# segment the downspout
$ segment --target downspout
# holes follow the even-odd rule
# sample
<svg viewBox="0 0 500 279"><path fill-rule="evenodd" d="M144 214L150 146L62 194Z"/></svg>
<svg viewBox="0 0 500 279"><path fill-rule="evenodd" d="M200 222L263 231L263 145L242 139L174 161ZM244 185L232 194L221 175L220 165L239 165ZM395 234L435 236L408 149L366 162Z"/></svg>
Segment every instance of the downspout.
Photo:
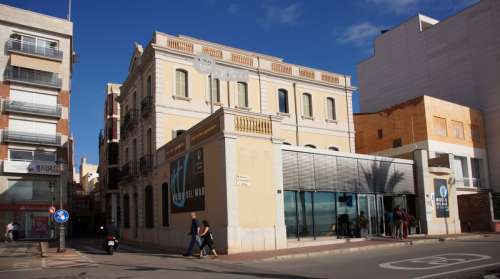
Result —
<svg viewBox="0 0 500 279"><path fill-rule="evenodd" d="M350 121L349 106L348 98L347 81L347 77L344 73L344 87L346 102L346 110L347 116L348 132L349 150L349 152L352 152L351 143L351 137L350 133L351 133Z"/></svg>
<svg viewBox="0 0 500 279"><path fill-rule="evenodd" d="M296 136L296 145L299 146L300 146L299 137L299 130L298 113L297 96L296 88L296 84L294 81L293 85L294 97L295 112Z"/></svg>

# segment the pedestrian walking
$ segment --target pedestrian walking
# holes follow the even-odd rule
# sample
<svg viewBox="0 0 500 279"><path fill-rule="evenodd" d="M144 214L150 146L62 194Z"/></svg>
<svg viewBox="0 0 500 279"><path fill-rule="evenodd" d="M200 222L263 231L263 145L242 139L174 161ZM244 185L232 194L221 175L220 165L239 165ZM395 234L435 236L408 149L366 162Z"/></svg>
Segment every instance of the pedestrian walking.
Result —
<svg viewBox="0 0 500 279"><path fill-rule="evenodd" d="M394 214L395 232L395 236L393 236L397 239L402 239L403 237L402 231L403 227L403 221L402 212L399 206L396 206L395 210L394 208Z"/></svg>
<svg viewBox="0 0 500 279"><path fill-rule="evenodd" d="M203 252L205 246L208 246L210 251L212 251L213 256L216 257L218 256L214 248L213 237L213 235L211 231L210 226L207 220L202 220L203 225L203 229L200 235L202 242L200 248ZM200 259L202 256L200 252L200 254Z"/></svg>
<svg viewBox="0 0 500 279"><path fill-rule="evenodd" d="M185 254L183 255L187 257L192 256L192 254L195 244L199 247L201 247L200 232L200 225L195 212L191 212L191 226L190 230L188 234L189 235L191 236L189 245L187 250ZM200 249L200 256L202 253L202 249Z"/></svg>
<svg viewBox="0 0 500 279"><path fill-rule="evenodd" d="M386 234L391 237L394 237L395 231L394 215L392 211L391 210L387 210L386 212L386 216L385 218L387 226L386 227Z"/></svg>
<svg viewBox="0 0 500 279"><path fill-rule="evenodd" d="M410 217L406 210L406 209L403 208L402 211L402 220L403 228L402 232L403 234L403 238L408 238L409 221Z"/></svg>
<svg viewBox="0 0 500 279"><path fill-rule="evenodd" d="M13 241L18 241L19 237L20 224L15 221L14 220L12 232L12 237Z"/></svg>
<svg viewBox="0 0 500 279"><path fill-rule="evenodd" d="M6 226L5 233L5 238L7 242L11 242L13 239L13 231L14 227L13 222L9 222Z"/></svg>

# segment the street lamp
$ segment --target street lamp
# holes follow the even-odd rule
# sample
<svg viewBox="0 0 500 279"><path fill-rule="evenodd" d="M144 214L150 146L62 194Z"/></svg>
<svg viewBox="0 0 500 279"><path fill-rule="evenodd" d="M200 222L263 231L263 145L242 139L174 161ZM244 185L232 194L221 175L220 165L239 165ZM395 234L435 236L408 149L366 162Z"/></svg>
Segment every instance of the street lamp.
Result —
<svg viewBox="0 0 500 279"><path fill-rule="evenodd" d="M56 160L56 162L55 162L59 167L60 172L59 179L59 200L60 204L59 205L59 209L62 210L63 208L63 184L64 164L64 160ZM65 228L64 223L60 223L59 226L59 246L57 252L61 253L65 252Z"/></svg>

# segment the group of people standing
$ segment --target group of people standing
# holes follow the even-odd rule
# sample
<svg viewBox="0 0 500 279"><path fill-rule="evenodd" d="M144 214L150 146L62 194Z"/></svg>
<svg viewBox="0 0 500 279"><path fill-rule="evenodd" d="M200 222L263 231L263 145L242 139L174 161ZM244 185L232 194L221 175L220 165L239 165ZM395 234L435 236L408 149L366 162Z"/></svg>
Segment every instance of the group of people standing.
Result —
<svg viewBox="0 0 500 279"><path fill-rule="evenodd" d="M16 241L19 239L19 234L20 224L14 221L10 221L6 226L5 231L5 239L7 242Z"/></svg>
<svg viewBox="0 0 500 279"><path fill-rule="evenodd" d="M396 239L402 239L408 237L409 228L409 224L411 217L407 212L405 208L401 209L400 206L396 206L393 210L386 211L385 216L386 223L387 225L386 230L386 234Z"/></svg>
<svg viewBox="0 0 500 279"><path fill-rule="evenodd" d="M202 220L203 227L201 227L199 221L197 220L196 213L192 212L191 215L191 225L190 232L187 234L191 236L189 245L187 251L184 256L188 257L193 255L193 251L195 244L199 247L200 251L200 258L209 254L205 252L205 247L209 246L208 247L212 253L214 257L218 256L216 252L214 247L213 236L210 226L207 220Z"/></svg>

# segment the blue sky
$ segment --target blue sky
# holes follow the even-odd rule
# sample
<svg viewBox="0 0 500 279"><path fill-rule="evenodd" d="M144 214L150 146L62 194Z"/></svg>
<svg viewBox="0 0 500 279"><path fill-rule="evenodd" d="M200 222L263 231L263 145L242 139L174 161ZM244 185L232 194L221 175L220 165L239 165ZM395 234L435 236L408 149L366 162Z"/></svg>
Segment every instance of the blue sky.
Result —
<svg viewBox="0 0 500 279"><path fill-rule="evenodd" d="M152 33L156 30L171 34L183 34L235 47L281 57L287 62L353 75L353 85L357 85L356 64L371 55L372 40L382 30L398 24L419 12L441 20L478 1L475 0L287 0L238 1L200 0L166 1L162 0L122 1L72 0L72 20L74 24L74 36L75 48L79 58L73 73L71 105L71 128L76 140L76 162L82 156L86 156L90 162L98 163L98 133L103 124L104 89L107 82L121 83L125 77L134 42L145 44L151 39ZM0 0L2 3L54 16L66 18L68 11L68 0ZM359 109L355 93L355 111Z"/></svg>

